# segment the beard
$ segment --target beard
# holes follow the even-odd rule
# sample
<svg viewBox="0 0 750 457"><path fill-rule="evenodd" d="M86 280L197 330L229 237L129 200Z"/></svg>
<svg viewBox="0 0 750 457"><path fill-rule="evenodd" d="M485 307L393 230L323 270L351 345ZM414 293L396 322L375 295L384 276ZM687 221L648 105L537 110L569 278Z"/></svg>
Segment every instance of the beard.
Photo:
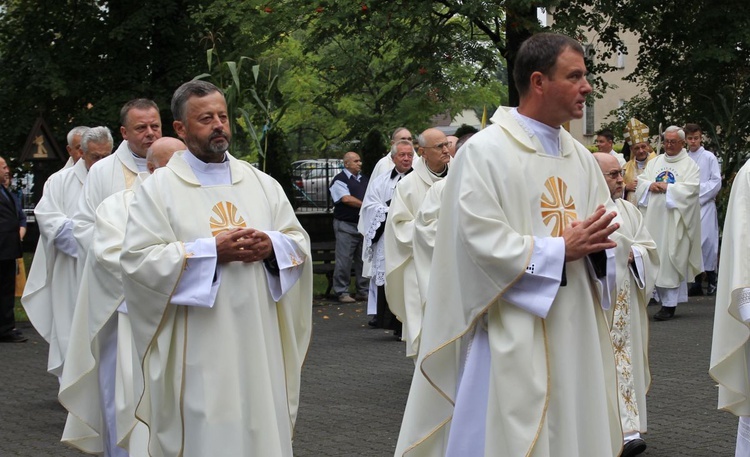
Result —
<svg viewBox="0 0 750 457"><path fill-rule="evenodd" d="M222 154L228 150L230 143L230 136L223 132L215 132L210 135L208 141L208 150L215 154ZM224 141L217 142L213 141L218 138L222 138Z"/></svg>

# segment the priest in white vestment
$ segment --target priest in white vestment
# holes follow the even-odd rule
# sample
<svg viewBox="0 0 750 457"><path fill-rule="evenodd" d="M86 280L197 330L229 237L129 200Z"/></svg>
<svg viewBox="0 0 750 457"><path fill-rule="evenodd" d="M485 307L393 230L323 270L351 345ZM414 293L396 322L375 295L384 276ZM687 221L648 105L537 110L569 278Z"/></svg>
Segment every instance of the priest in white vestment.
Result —
<svg viewBox="0 0 750 457"><path fill-rule="evenodd" d="M563 35L543 33L530 37L519 49L514 77L522 99L518 109L499 108L488 127L472 136L452 162L443 192L418 357L396 451L396 456L544 456L567 457L620 455L623 442L617 399L615 360L605 313L615 276L612 250L617 244L608 238L618 227L606 183L591 153L560 126L583 115L586 96L590 92L581 44Z"/></svg>
<svg viewBox="0 0 750 457"><path fill-rule="evenodd" d="M370 175L366 192L369 191L373 179L387 172L390 173L394 166L393 159L389 149L388 153L377 162ZM412 135L409 130L404 127L400 127L395 129L391 136L391 150L397 141L413 141ZM370 287L368 298L368 303L367 314L373 316L377 314L376 305L376 298L377 288ZM372 278L372 264L363 251L362 255L363 259L363 277L368 278ZM360 216L357 227L358 231L364 236L366 232L361 207L360 210ZM376 317L371 322L376 324Z"/></svg>
<svg viewBox="0 0 750 457"><path fill-rule="evenodd" d="M98 206L90 254L82 271L81 285L74 314L70 342L58 397L61 404L69 411L61 440L87 453L102 453L106 456L127 457L129 451L133 456L147 455L146 447L148 434L145 425L140 422L136 432L135 405L142 392L142 377L133 345L126 305L124 301L119 259L125 232L129 205L133 197L133 188L110 195ZM175 138L163 137L154 142L147 152L147 166L150 173L166 165L175 151L186 149L184 143ZM135 188L149 174L145 174L134 183Z"/></svg>
<svg viewBox="0 0 750 457"><path fill-rule="evenodd" d="M415 357L418 351L422 317L422 304L418 286L417 271L421 269L429 269L431 264L416 264L414 257L415 216L429 188L447 175L450 158L449 150L450 144L445 134L437 129L431 128L424 131L419 137L419 148L421 160L414 164L413 172L399 182L393 194L383 237L385 252L385 291L389 308L403 325L402 337L406 344L406 357Z"/></svg>
<svg viewBox="0 0 750 457"><path fill-rule="evenodd" d="M250 456L292 456L292 434L298 406L301 368L311 335L312 273L309 241L280 185L271 177L226 153L231 137L225 99L217 87L205 81L193 80L177 88L172 101L175 130L188 146L188 151L175 154L165 168L159 170L136 190L130 209L121 257L124 291L134 340L143 371L145 389L136 409L136 417L149 427L149 454L156 457L182 455L188 457L215 455Z"/></svg>
<svg viewBox="0 0 750 457"><path fill-rule="evenodd" d="M685 125L685 131L688 148L688 156L696 162L700 171L700 189L699 194L701 233L701 246L704 270L708 287L707 294L714 295L716 288L716 271L718 264L719 238L718 215L715 201L722 184L721 169L715 154L704 149L702 145L702 131L699 125L690 123ZM703 278L699 277L693 285L693 292L697 295L703 295L702 283Z"/></svg>
<svg viewBox="0 0 750 457"><path fill-rule="evenodd" d="M146 156L147 150L155 140L162 136L160 116L158 106L150 99L135 99L126 103L120 110L120 130L123 140L114 153L91 170L74 215L74 235L80 247L79 254L82 262L78 265L79 269L85 265L85 258L92 239L96 208L107 197L119 191L132 188L140 173L147 173Z"/></svg>
<svg viewBox="0 0 750 457"><path fill-rule="evenodd" d="M635 195L638 177L643 173L648 162L656 157L649 143L649 127L637 119L631 118L626 125L624 129L624 138L630 147L631 155L630 159L623 167L624 171L625 199L631 203L637 206Z"/></svg>
<svg viewBox="0 0 750 457"><path fill-rule="evenodd" d="M623 455L638 455L646 449L646 444L641 434L647 432L646 396L651 380L648 358L648 316L646 311L659 267L659 260L655 242L644 226L642 214L637 207L622 198L624 186L623 171L615 157L604 153L594 153L604 175L617 208L618 216L615 220L620 224L615 252L617 285L614 305L610 309L609 317L610 333L614 346L618 381L618 401L625 442Z"/></svg>
<svg viewBox="0 0 750 457"><path fill-rule="evenodd" d="M739 417L735 457L750 457L750 374L748 370L750 366L750 266L750 232L748 228L750 221L750 162L746 162L734 179L729 199L723 232L723 238L721 250L710 363L710 375L718 384L718 408L731 413Z"/></svg>
<svg viewBox="0 0 750 457"><path fill-rule="evenodd" d="M39 333L49 344L47 371L59 378L61 377L70 335L79 283L77 272L78 267L79 249L73 235L73 217L89 170L96 162L110 154L112 150L112 137L107 127L95 127L84 131L81 137L82 158L72 167L64 169L51 177L45 184L45 192L35 208L35 214L40 233L38 251L42 250L44 254L34 258L21 301L31 322Z"/></svg>
<svg viewBox="0 0 750 457"><path fill-rule="evenodd" d="M656 288L662 307L654 316L655 320L661 321L673 319L678 302L687 301L686 283L702 271L701 236L699 196L700 182L700 170L684 149L685 135L683 130L676 126L669 126L664 133L664 144L666 153L658 156L647 164L645 171L639 178L636 190L636 197L639 208L644 214L644 221L649 232L655 240L659 253L660 267L656 282Z"/></svg>
<svg viewBox="0 0 750 457"><path fill-rule="evenodd" d="M395 165L391 171L370 180L360 211L360 222L363 226L363 261L371 263L370 276L370 284L368 298L368 315L372 314L376 315L372 326L394 330L396 335L400 337L402 328L387 306L384 287L385 283L385 250L382 236L384 232L389 209L394 191L401 179L411 172L415 153L411 140L400 140L392 145L390 155Z"/></svg>

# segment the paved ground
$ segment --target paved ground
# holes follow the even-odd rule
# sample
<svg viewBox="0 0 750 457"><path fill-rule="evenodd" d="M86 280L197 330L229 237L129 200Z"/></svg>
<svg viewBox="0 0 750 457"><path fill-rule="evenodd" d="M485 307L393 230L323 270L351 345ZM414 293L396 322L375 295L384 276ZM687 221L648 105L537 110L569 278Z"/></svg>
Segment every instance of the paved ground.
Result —
<svg viewBox="0 0 750 457"><path fill-rule="evenodd" d="M313 340L303 373L302 395L295 439L295 455L301 457L344 456L389 456L393 453L414 365L404 357L403 344L395 341L391 334L367 328L363 304L346 305L324 304L315 307ZM678 307L676 319L668 322L651 322L651 363L653 382L648 401L649 432L646 438L649 447L643 456L687 457L733 456L736 419L729 414L715 410L717 389L707 373L709 359L713 313L713 298L699 298ZM0 456L84 456L59 442L66 413L56 401L57 380L45 372L47 344L26 324L22 329L32 338L25 344L0 344L0 438ZM649 307L649 314L653 314L657 307Z"/></svg>

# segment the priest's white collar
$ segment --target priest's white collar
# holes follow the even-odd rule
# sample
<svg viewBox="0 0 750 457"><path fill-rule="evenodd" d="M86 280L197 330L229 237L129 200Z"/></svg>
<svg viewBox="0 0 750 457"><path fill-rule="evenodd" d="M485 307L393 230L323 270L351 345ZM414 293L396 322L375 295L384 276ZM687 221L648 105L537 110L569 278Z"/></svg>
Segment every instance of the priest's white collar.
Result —
<svg viewBox="0 0 750 457"><path fill-rule="evenodd" d="M147 164L147 159L139 156L131 151L132 156L136 166L137 167L139 172L146 172L148 171Z"/></svg>
<svg viewBox="0 0 750 457"><path fill-rule="evenodd" d="M202 161L196 157L187 149L183 155L183 157L194 173L200 184L204 186L221 185L231 185L231 176L230 163L225 154L225 161L218 163L207 163Z"/></svg>
<svg viewBox="0 0 750 457"><path fill-rule="evenodd" d="M537 137L542 145L546 154L557 157L562 156L562 148L560 135L561 129L552 127L522 114L518 112L517 108L512 108L510 113L526 132L530 138Z"/></svg>

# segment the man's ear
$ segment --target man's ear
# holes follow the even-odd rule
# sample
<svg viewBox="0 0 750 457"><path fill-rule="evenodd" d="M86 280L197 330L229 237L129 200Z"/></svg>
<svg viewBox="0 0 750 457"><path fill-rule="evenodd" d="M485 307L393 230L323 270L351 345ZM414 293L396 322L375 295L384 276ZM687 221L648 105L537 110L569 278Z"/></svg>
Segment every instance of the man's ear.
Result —
<svg viewBox="0 0 750 457"><path fill-rule="evenodd" d="M185 136L185 128L184 124L180 121L175 120L174 122L173 120L173 127L174 131L178 134L178 136L184 140Z"/></svg>
<svg viewBox="0 0 750 457"><path fill-rule="evenodd" d="M539 93L543 93L543 83L546 77L540 72L536 71L531 74L530 79L530 89Z"/></svg>

